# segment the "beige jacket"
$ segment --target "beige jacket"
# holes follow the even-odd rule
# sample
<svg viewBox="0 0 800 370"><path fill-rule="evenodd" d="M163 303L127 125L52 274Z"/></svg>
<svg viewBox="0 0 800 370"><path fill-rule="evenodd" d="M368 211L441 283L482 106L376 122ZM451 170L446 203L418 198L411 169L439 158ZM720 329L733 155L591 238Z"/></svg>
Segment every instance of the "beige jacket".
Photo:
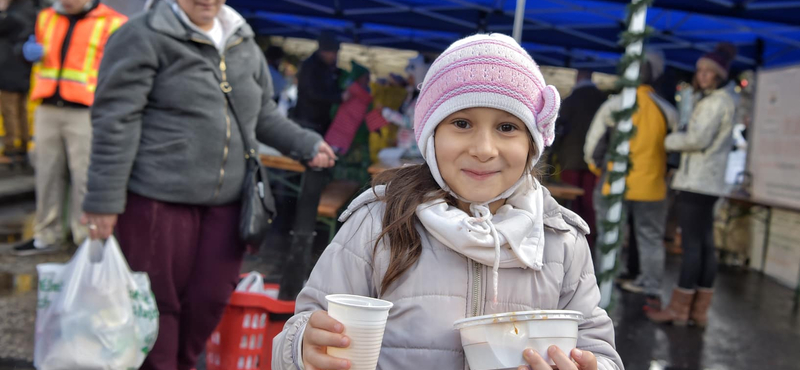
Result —
<svg viewBox="0 0 800 370"><path fill-rule="evenodd" d="M688 124L686 132L678 132L670 134L665 141L665 146L668 151L682 152L680 167L674 177L672 185L673 189L711 195L721 195L726 192L725 177L728 156L733 149L733 139L732 135L735 106L733 100L725 88L720 88L697 102Z"/></svg>
<svg viewBox="0 0 800 370"><path fill-rule="evenodd" d="M376 201L370 189L354 201L342 217L346 222L321 257L296 302L296 312L273 342L272 368L276 370L301 368L302 335L310 315L315 311L327 309L325 295L335 293L347 293L381 298L393 302L384 337L378 368L384 370L411 369L468 370L459 334L452 326L457 319L485 314L540 309L563 309L580 311L586 317L579 327L578 348L596 353L600 370L623 370L623 364L615 349L614 327L606 312L597 306L600 299L589 248L585 236L589 231L587 224L573 213L558 205L546 190L544 196L544 216L545 234L544 265L541 271L518 268L500 268L498 306L492 307L491 268L471 260L439 242L418 223L417 230L422 237L423 250L419 261L386 291L378 291L390 258L385 245L381 245L377 255L373 255L374 243L381 229L385 203Z"/></svg>

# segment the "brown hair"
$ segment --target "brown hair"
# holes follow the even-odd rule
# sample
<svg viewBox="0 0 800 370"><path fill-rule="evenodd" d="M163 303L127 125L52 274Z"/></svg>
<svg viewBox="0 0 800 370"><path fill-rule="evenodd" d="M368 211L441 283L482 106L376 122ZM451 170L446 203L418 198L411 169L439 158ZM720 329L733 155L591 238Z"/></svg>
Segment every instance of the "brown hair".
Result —
<svg viewBox="0 0 800 370"><path fill-rule="evenodd" d="M382 222L382 230L375 243L374 250L374 255L378 254L379 243L386 237L390 252L390 263L382 280L380 292L385 292L389 286L418 261L422 251L422 240L415 227L418 220L416 210L419 205L434 200L443 199L450 205L456 206L456 200L453 196L442 189L435 180L427 164L422 164L398 168L385 171L374 178L372 182L373 191L380 201L385 202L386 206ZM536 154L537 149L533 140L529 134L529 140L532 151L525 168L529 168ZM383 196L376 193L374 189L379 185L386 185L385 192ZM539 171L538 166L531 171L535 176ZM545 162L542 157L539 163Z"/></svg>

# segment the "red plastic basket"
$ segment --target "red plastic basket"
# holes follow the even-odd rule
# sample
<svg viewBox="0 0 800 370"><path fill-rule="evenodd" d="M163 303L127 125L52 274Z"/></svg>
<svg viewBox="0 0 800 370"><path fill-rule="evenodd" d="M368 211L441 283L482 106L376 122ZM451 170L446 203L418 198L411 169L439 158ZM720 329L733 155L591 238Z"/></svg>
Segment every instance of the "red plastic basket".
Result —
<svg viewBox="0 0 800 370"><path fill-rule="evenodd" d="M294 313L295 301L281 301L266 295L238 291L233 293L221 321L207 342L206 349L206 366L208 370L246 370L251 369L266 370L271 369L272 339L282 331L287 316ZM276 284L265 284L265 288L277 291L280 287Z"/></svg>

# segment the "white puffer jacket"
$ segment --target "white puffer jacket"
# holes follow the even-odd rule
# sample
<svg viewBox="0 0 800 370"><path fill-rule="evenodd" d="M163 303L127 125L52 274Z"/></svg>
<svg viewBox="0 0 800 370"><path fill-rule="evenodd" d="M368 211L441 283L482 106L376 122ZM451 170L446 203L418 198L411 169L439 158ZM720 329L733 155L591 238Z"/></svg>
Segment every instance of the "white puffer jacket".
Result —
<svg viewBox="0 0 800 370"><path fill-rule="evenodd" d="M676 173L672 185L673 189L711 195L723 195L726 191L725 176L728 157L733 147L733 140L732 135L735 106L733 100L725 88L720 88L697 102L685 132L678 132L670 134L665 140L665 146L668 151L682 152L680 167Z"/></svg>
<svg viewBox="0 0 800 370"><path fill-rule="evenodd" d="M314 311L327 309L326 294L344 293L375 297L393 302L384 336L378 368L386 370L411 369L468 370L459 334L452 326L455 321L466 317L494 313L540 309L563 309L581 311L585 317L579 326L578 348L593 352L597 357L600 370L623 370L623 365L614 345L614 327L607 313L598 306L600 297L589 249L585 236L590 231L585 222L572 212L558 205L545 189L543 197L544 249L541 270L517 268L500 268L497 306L492 305L492 269L466 257L440 242L419 223L416 228L422 239L423 250L418 261L384 292L380 291L381 281L388 267L389 257L388 249L382 243L377 255L373 255L374 242L381 231L385 204L377 200L370 189L354 201L343 215L346 222L318 261L305 287L296 299L296 312L273 342L272 368L277 370L302 368L300 353L303 332L310 316Z"/></svg>

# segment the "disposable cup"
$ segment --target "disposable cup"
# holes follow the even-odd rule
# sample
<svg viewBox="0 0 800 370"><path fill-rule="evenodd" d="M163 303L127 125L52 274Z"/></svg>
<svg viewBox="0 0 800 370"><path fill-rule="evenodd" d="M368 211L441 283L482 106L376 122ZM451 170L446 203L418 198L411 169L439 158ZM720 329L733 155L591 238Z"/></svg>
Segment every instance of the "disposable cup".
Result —
<svg viewBox="0 0 800 370"><path fill-rule="evenodd" d="M352 370L376 370L389 310L394 303L378 299L354 295L338 294L325 296L328 303L328 313L330 317L340 322L344 327L344 334L350 338L350 346L346 348L340 348L328 347L327 351L330 356L350 360Z"/></svg>
<svg viewBox="0 0 800 370"><path fill-rule="evenodd" d="M522 354L526 348L531 348L538 352L549 364L554 364L547 354L547 349L554 344L569 356L571 350L576 348L579 322L584 318L580 312L561 310L540 310L486 315L459 320L454 323L455 328L460 330L462 345L471 370L516 369L520 366L527 365Z"/></svg>

